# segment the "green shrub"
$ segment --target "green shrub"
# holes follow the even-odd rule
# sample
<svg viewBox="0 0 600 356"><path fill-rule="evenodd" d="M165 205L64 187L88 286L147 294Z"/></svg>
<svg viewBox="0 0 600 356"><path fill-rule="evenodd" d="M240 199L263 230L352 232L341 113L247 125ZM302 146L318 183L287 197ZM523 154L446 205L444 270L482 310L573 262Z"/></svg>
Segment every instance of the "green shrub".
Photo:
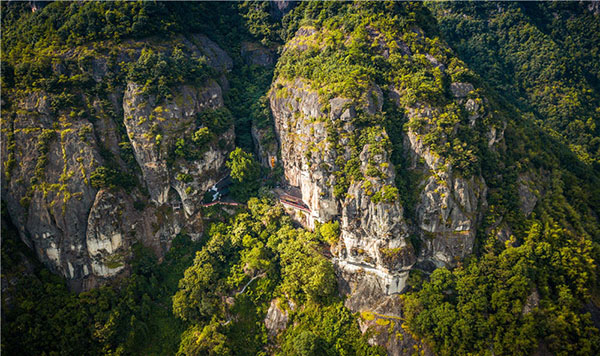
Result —
<svg viewBox="0 0 600 356"><path fill-rule="evenodd" d="M336 245L339 239L340 231L339 221L329 222L325 223L320 226L319 231L325 242L331 245Z"/></svg>
<svg viewBox="0 0 600 356"><path fill-rule="evenodd" d="M198 58L190 54L184 53L182 49L176 48L170 53L157 53L153 50L149 48L145 48L136 62L129 64L127 80L135 82L142 86L141 93L157 96L157 102L161 102L164 99L170 100L174 97L171 92L172 88L178 85L186 83L200 84L206 80L212 73L211 69L206 65L206 61L204 57Z"/></svg>
<svg viewBox="0 0 600 356"><path fill-rule="evenodd" d="M98 166L90 175L90 184L95 188L100 189L104 188L115 189L118 187L126 188L125 189L133 187L135 184L134 178L130 175L126 173L116 169L103 166Z"/></svg>
<svg viewBox="0 0 600 356"><path fill-rule="evenodd" d="M219 136L229 129L230 129L234 121L230 111L227 108L223 107L222 108L212 109L207 109L202 111L198 113L196 121L199 126L206 126L212 134Z"/></svg>
<svg viewBox="0 0 600 356"><path fill-rule="evenodd" d="M193 133L192 137L192 141L199 147L203 147L209 143L213 140L213 136L209 129L206 127L202 127Z"/></svg>

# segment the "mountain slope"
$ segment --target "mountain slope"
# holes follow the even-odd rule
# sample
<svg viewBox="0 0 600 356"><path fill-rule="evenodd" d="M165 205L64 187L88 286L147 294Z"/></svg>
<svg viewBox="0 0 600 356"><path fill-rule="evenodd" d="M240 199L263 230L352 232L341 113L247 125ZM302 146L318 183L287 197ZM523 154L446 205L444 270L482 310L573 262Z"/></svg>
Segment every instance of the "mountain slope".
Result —
<svg viewBox="0 0 600 356"><path fill-rule="evenodd" d="M3 16L2 199L21 238L50 270L65 277L74 291L109 285L117 291L111 304L121 305L122 288L132 288L131 304L158 288L155 279L164 278L169 287L142 304L167 311L161 320L141 309L119 306L120 313L92 313L102 328L80 337L98 350L140 353L134 342L168 319L181 319L167 333L177 333L180 354L380 354L383 346L389 354L586 354L598 353L598 269L600 229L599 112L597 53L598 14L581 4L333 2L271 3L253 1L237 4L110 3L50 4L31 14L24 4L3 4ZM231 192L241 207L204 206L207 190L230 171L234 182ZM178 246L168 263L178 264L175 276L138 262L145 245L161 259L174 242L195 240ZM23 303L9 317L11 324L27 313L28 296L21 295Z"/></svg>

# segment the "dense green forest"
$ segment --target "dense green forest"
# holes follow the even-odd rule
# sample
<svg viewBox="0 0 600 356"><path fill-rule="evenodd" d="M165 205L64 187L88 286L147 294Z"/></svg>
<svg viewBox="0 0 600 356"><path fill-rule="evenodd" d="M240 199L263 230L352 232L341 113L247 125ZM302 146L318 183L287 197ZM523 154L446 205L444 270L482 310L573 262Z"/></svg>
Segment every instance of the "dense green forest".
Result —
<svg viewBox="0 0 600 356"><path fill-rule="evenodd" d="M366 175L360 171L360 149L368 143L373 153L389 152L396 173L395 186L386 186L371 197L371 202L402 203L407 221L416 215L418 177L406 160L406 131L415 131L435 154L444 158L460 178L482 177L487 186L487 205L478 228L474 253L453 267L411 271L408 290L400 296L405 331L439 355L526 355L542 349L554 355L592 355L600 353L600 265L600 87L600 17L578 3L302 2L278 20L269 2L90 2L50 2L33 12L27 2L2 2L2 127L9 127L19 99L39 89L51 95L50 107L55 118L111 116L118 128L118 158L102 147L106 164L94 170L89 183L95 188L143 191L136 170L124 171L122 161L133 167L135 159L121 119L113 112L106 113L73 93L101 97L106 108L111 90L132 81L159 102L176 98L171 88L180 84L199 85L220 75L202 57L188 51L184 44L193 33L203 33L222 47L233 60L222 108L201 112L196 120L204 126L188 137L180 136L169 153L169 161L198 158L233 124L236 143L225 164L233 179L232 196L244 205L234 208L202 207L205 230L197 242L183 232L175 237L169 252L160 259L148 248L136 243L129 276L88 292L73 293L62 278L48 271L20 239L2 202L2 352L11 355L385 355L385 349L369 342L373 331L360 332L361 315L346 308L333 262L323 253L338 242L340 222L318 223L313 232L297 226L269 191L281 176L281 167L269 170L258 163L256 142L251 135L252 125L269 131L269 143L275 143L267 94L269 88L283 96L282 82L303 78L325 103L338 96L366 103L373 84L384 89L382 111L372 115L358 109L354 132L343 145L335 133L342 123L328 120L325 124L335 151L351 150L349 159L338 156L334 195L345 198L351 183L383 175L381 168L370 163ZM454 100L450 87L454 82L468 82L479 88L467 94L486 114L485 119L470 125L468 112ZM40 154L23 207L44 181L44 168L55 132L42 131L36 143ZM247 64L241 54L243 42L259 43L277 53L274 67ZM519 209L519 178L532 177L537 204L531 215ZM264 323L272 302L287 319L279 335L270 334ZM124 63L117 58L118 50L142 39L149 41L135 61ZM91 62L96 54L109 58L106 78L98 83L92 79ZM14 138L7 133L8 155L2 158L6 181L15 165ZM490 148L488 128L502 128L506 142L500 150ZM409 117L408 110L425 102L433 114L431 118ZM499 230L509 224L511 238L499 241ZM300 40L295 35L300 28L312 30ZM387 94L395 90L403 95L397 100ZM62 55L75 50L77 60ZM58 74L56 67L64 67L66 75ZM176 178L184 183L190 176L181 175ZM90 133L79 131L82 141Z"/></svg>
<svg viewBox="0 0 600 356"><path fill-rule="evenodd" d="M214 219L204 240L194 243L185 235L176 237L171 248L160 265L152 252L140 245L136 246L132 275L115 286L104 287L80 294L71 293L64 282L41 266L32 263L35 259L9 224L3 231L3 275L16 276L27 266L27 276L18 279L9 311L4 314L3 353L26 355L52 354L68 355L78 354L233 355L266 354L265 346L282 355L346 354L381 355L381 350L366 343L368 336L360 333L356 316L345 308L337 292L337 284L332 263L319 253L322 246L335 230L328 223L313 233L294 227L281 208L273 206L274 201L268 197L250 199L247 206L228 219L226 212L214 207L205 212ZM280 297L281 306L294 325L279 336L277 343L268 337L264 319L271 300Z"/></svg>

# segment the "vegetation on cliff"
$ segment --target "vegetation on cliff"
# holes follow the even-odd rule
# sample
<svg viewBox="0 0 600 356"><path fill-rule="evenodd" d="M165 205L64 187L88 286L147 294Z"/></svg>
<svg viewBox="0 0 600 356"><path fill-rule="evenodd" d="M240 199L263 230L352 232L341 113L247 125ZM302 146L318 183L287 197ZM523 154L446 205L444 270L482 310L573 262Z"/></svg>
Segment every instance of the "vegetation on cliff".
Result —
<svg viewBox="0 0 600 356"><path fill-rule="evenodd" d="M186 271L179 283L179 289L173 297L173 314L189 323L189 329L183 334L179 354L186 355L263 354L266 345L277 354L290 355L339 354L354 354L375 355L380 353L377 349L368 345L366 336L361 336L356 318L342 304L337 292L337 284L332 263L319 253L324 240L320 234L294 228L289 217L285 215L281 207L273 207L269 198L253 198L248 201L248 211L241 212L227 223L217 223L211 227L206 244L196 255L193 263ZM264 321L272 299L278 300L281 313L286 313L293 326L275 340L270 339Z"/></svg>

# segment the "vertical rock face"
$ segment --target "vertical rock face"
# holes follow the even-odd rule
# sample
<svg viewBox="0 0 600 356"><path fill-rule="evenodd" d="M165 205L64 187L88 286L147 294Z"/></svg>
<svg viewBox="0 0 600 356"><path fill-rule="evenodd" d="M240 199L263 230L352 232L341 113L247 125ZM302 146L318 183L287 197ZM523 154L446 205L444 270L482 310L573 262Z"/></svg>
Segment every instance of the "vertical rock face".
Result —
<svg viewBox="0 0 600 356"><path fill-rule="evenodd" d="M84 266L84 275L91 273L98 276L105 277L114 276L124 269L124 256L119 256L119 253L126 253L127 242L123 232L123 228L121 219L119 215L123 213L123 208L118 197L106 190L100 190L97 195L88 217L88 227L85 240L88 254L91 260L91 270L86 266Z"/></svg>
<svg viewBox="0 0 600 356"><path fill-rule="evenodd" d="M481 206L486 204L485 197L487 190L482 177L473 177L466 179L455 174L451 166L445 163L441 158L424 146L421 139L416 133L409 131L407 135L407 148L412 156L412 169L419 170L429 176L421 182L421 192L416 206L417 226L422 232L422 240L424 247L421 258L430 260L438 266L450 266L455 264L457 258L466 257L472 250ZM419 167L418 160L426 162Z"/></svg>
<svg viewBox="0 0 600 356"><path fill-rule="evenodd" d="M276 134L280 143L282 163L286 180L291 185L300 189L303 201L310 207L311 215L307 224L313 229L315 221L326 222L339 215L338 202L333 196L332 185L335 179L327 167L334 167L336 155L328 139L326 128L326 118L319 102L319 98L316 92L310 90L299 80L294 83L277 83L270 94L270 103L275 123Z"/></svg>
<svg viewBox="0 0 600 356"><path fill-rule="evenodd" d="M300 189L302 199L308 206L311 212L306 226L313 229L316 221L325 222L335 219L341 220L341 238L336 250L336 263L351 286L356 286L368 279L377 284L383 295L397 293L404 289L409 269L415 261L414 248L407 242L408 228L403 219L402 207L396 199L378 199L377 195L393 187L395 173L387 152L377 148L389 140L384 129L379 128L370 135L373 143L364 145L358 155L359 170L365 178L351 183L345 195L337 197L333 194L337 178L335 171L341 169L338 165L351 159L352 153L348 144L353 136L368 135L368 131L362 132L355 128L352 122L356 115L356 105L351 99L335 98L329 102L330 112L326 115L318 95L299 79L292 83L279 81L273 87L269 96L277 135L280 145L282 162L287 183ZM372 114L382 109L376 103L368 101L361 109ZM368 175L371 164L379 168L379 174L376 178ZM335 146L337 139L341 145L341 149Z"/></svg>
<svg viewBox="0 0 600 356"><path fill-rule="evenodd" d="M437 266L452 266L460 259L472 253L476 232L483 212L487 206L487 187L483 178L479 175L464 176L453 167L448 157L442 157L424 143L424 138L432 129L428 123L431 118L440 114L439 109L422 104L418 104L412 107L404 107L408 120L424 120L425 126L419 129L409 127L404 140L405 150L409 155L410 169L417 172L424 177L419 184L420 194L415 208L416 214L415 223L421 237L422 249L419 260L431 261ZM454 103L465 111L470 127L481 125L481 121L491 121L486 108L488 100L474 93L475 89L471 83L450 83L450 91L454 98ZM488 136L490 150L495 150L498 145L503 144L504 127L500 128L490 124ZM389 95L400 104L401 93L394 91ZM454 131L460 123L455 123Z"/></svg>
<svg viewBox="0 0 600 356"><path fill-rule="evenodd" d="M223 106L222 89L216 82L211 80L203 88L194 88L183 85L176 94L174 100L165 102L158 105L154 97L143 95L139 86L134 83L129 83L123 100L124 122L134 150L136 160L140 166L152 201L159 205L167 203L171 186L177 191L186 211L190 215L194 213L194 204L200 202L201 194L186 194L187 187L192 187L191 192L202 193L215 183L214 179L205 179L219 170L225 162L225 152L212 145L200 159L190 162L179 159L173 167L168 165L169 156L174 154L168 150L173 148L178 138L191 137L196 127L196 115L203 110L219 108ZM175 179L178 173L191 175L191 181L186 185ZM233 130L229 129L222 137L229 146L233 141Z"/></svg>
<svg viewBox="0 0 600 356"><path fill-rule="evenodd" d="M191 231L201 231L202 227L201 222L195 221L188 218L183 209L177 207L177 200L171 194L170 199L166 204L159 206L152 204L147 204L143 207L135 207L135 197L123 190L113 191L105 189L100 189L97 194L88 216L87 229L84 244L87 250L87 263L82 267L83 276L72 276L72 278L84 278L82 288L86 289L93 288L121 274L128 272L128 263L131 256L131 247L134 243L139 242L152 249L160 256L169 246L171 239L185 227Z"/></svg>
<svg viewBox="0 0 600 356"><path fill-rule="evenodd" d="M101 158L98 147L94 141L83 140L80 133L88 128L90 124L85 120L57 120L51 116L48 94L41 92L32 92L13 105L21 108L9 118L3 118L2 143L2 158L12 155L18 163L11 170L2 175L2 194L14 223L23 239L50 269L69 278L80 278L85 275L84 267L87 263L87 253L84 241L87 224L87 215L96 195L96 189L90 186L89 182L91 170Z"/></svg>
<svg viewBox="0 0 600 356"><path fill-rule="evenodd" d="M276 141L274 137L274 131L272 127L268 127L262 128L253 123L251 129L251 133L253 140L253 142L258 152L258 158L261 165L270 168L275 168L275 167L279 161L278 156L278 149Z"/></svg>
<svg viewBox="0 0 600 356"><path fill-rule="evenodd" d="M395 174L389 163L387 152L382 152L378 157L369 158L369 145L365 145L360 155L361 170L366 177L367 166L370 159L385 167L384 172L386 179L379 179L367 178L361 182L353 182L343 203L341 223L342 231L341 237L342 247L339 256L339 266L348 271L367 271L379 277L381 288L385 295L399 293L404 289L409 270L415 261L414 249L408 242L408 228L403 217L403 210L399 202L382 202L374 203L373 198L373 192L378 192L393 184Z"/></svg>
<svg viewBox="0 0 600 356"><path fill-rule="evenodd" d="M128 136L132 143L136 161L141 168L145 184L148 190L152 203L159 207L164 206L172 207L176 210L181 210L183 217L178 223L174 224L171 233L179 233L184 226L190 227L186 231L192 238L200 237L202 220L198 210L205 192L223 177L223 170L227 154L233 147L234 138L233 126L218 137L220 143L215 140L207 144L201 156L193 159L178 158L174 152L178 140L192 137L193 132L205 124L197 122L197 114L205 110L217 109L223 106L222 88L214 80L209 80L205 86L198 88L183 86L176 91L173 100L163 102L158 105L154 97L144 95L135 83L129 83L123 101L124 121Z"/></svg>
<svg viewBox="0 0 600 356"><path fill-rule="evenodd" d="M3 160L2 199L6 202L9 213L22 238L37 254L40 260L53 271L64 276L75 290L89 289L128 272L132 243L141 242L160 255L169 248L171 239L184 228L192 238L199 236L203 228L198 206L205 191L224 175L224 162L234 140L233 127L214 135L204 147L201 155L191 158L173 157L175 142L182 138L191 139L192 133L205 125L196 118L199 112L223 107L223 88L228 85L222 74L231 68L232 62L225 52L205 36L193 35L181 40L187 51L204 57L220 78L218 83L212 79L197 87L183 85L170 88L174 100L157 102L156 97L143 94L138 86L131 82L104 95L76 91L72 92L75 104L70 112L53 106L56 99L52 94L40 91L4 97L1 147ZM101 166L108 166L127 174L137 183L126 191L122 188L98 189L92 186L93 173ZM111 67L108 57L99 54L90 64L89 75L97 83L103 82ZM117 57L118 62L136 61L145 42L132 42L125 43ZM59 74L70 77L69 67L58 63L52 69ZM121 143L133 150L131 160L124 158ZM65 61L77 60L77 49L63 55Z"/></svg>
<svg viewBox="0 0 600 356"><path fill-rule="evenodd" d="M252 42L242 42L241 47L241 55L244 60L244 62L250 65L255 65L267 67L270 67L274 65L274 56L273 51L265 47L258 43Z"/></svg>
<svg viewBox="0 0 600 356"><path fill-rule="evenodd" d="M278 299L273 299L267 312L265 319L265 326L269 332L269 337L274 337L280 332L286 328L289 318L288 312L284 309L278 305Z"/></svg>

